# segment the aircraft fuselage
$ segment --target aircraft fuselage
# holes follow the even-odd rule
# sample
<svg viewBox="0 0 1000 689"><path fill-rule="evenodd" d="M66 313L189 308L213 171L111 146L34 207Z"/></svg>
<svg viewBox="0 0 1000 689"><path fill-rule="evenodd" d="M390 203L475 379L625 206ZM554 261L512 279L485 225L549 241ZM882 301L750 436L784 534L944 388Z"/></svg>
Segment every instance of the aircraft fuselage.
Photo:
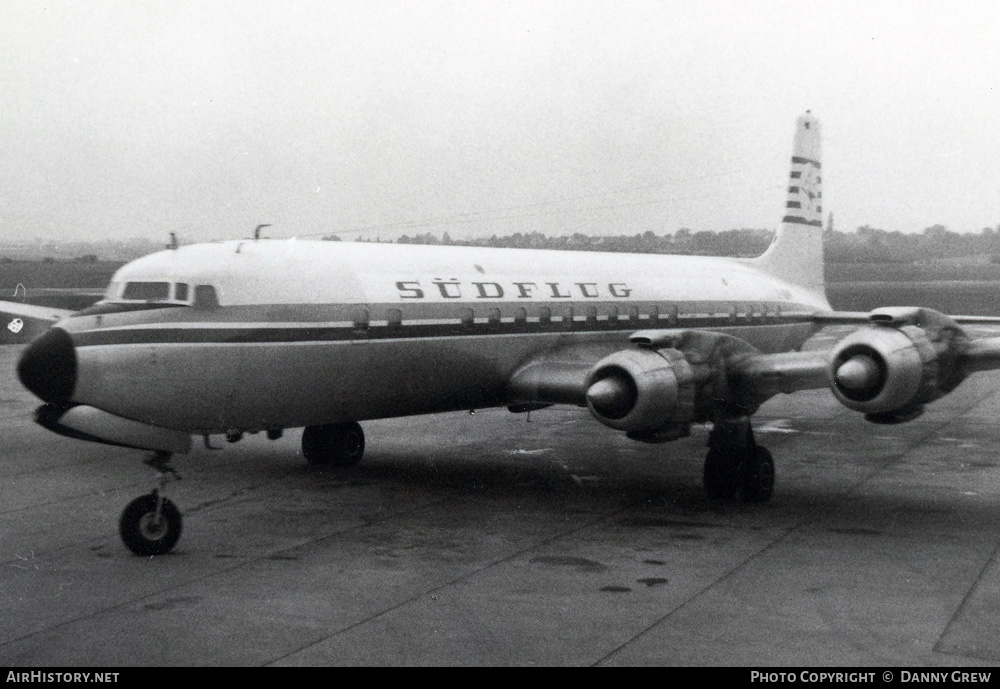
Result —
<svg viewBox="0 0 1000 689"><path fill-rule="evenodd" d="M816 330L806 316L828 307L823 296L780 281L742 259L274 240L194 245L147 256L119 269L104 301L57 324L71 336L77 362L71 403L89 405L128 419L192 433L220 432L232 428L248 431L496 406L510 403L506 387L512 373L527 359L546 350L587 341L611 351L627 346L628 334L647 329L694 328L734 334L765 353L794 350Z"/></svg>

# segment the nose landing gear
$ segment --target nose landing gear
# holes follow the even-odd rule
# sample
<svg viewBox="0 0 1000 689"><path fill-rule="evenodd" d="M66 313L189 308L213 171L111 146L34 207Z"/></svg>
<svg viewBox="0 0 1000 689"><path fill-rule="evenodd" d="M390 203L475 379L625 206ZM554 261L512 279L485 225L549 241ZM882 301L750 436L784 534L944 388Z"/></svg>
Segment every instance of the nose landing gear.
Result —
<svg viewBox="0 0 1000 689"><path fill-rule="evenodd" d="M162 490L170 480L180 480L181 476L169 463L171 452L156 452L145 462L157 470L157 484L151 493L137 498L128 504L122 513L119 522L119 531L124 544L135 554L145 556L161 555L170 551L176 544L180 537L182 528L182 516L174 503L162 495Z"/></svg>
<svg viewBox="0 0 1000 689"><path fill-rule="evenodd" d="M181 479L180 474L169 464L172 452L157 451L145 462L157 471L156 485L151 493L139 497L128 504L120 516L119 532L123 542L134 554L145 556L161 555L171 551L179 540L182 529L182 516L175 504L163 495L163 490L168 482ZM338 467L351 467L361 461L365 447L365 437L361 426L355 422L308 426L302 435L302 452L309 463ZM268 437L275 440L281 436L281 429L268 429ZM206 434L206 448L217 449L208 445Z"/></svg>

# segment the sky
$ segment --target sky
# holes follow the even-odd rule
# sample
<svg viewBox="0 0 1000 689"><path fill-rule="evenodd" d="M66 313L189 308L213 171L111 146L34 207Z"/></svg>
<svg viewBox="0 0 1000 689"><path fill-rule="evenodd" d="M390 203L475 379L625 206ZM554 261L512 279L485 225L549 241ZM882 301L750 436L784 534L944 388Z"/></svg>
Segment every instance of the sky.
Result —
<svg viewBox="0 0 1000 689"><path fill-rule="evenodd" d="M337 233L348 239L448 232L454 238L530 232L597 235L776 227L782 215L795 118L808 108L823 124L824 205L840 231L863 225L914 233L936 223L962 233L1000 225L1000 4L992 0L819 2L455 0L217 1L3 0L0 48L0 243L34 240L163 239L173 230L186 242L247 237L260 222L274 238Z"/></svg>

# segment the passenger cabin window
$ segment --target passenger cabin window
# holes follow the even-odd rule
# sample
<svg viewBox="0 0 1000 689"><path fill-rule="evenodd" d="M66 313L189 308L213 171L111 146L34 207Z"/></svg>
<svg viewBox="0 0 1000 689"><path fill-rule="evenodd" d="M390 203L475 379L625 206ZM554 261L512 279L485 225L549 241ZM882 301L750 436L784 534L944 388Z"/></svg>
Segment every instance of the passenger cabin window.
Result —
<svg viewBox="0 0 1000 689"><path fill-rule="evenodd" d="M177 283L174 287L174 299L177 301L181 301L186 302L188 299L188 285L185 283Z"/></svg>
<svg viewBox="0 0 1000 689"><path fill-rule="evenodd" d="M370 319L369 313L367 309L359 309L354 313L353 320L353 324L355 331L364 332L368 330Z"/></svg>
<svg viewBox="0 0 1000 689"><path fill-rule="evenodd" d="M387 312L387 324L389 328L394 330L400 328L402 323L402 315L400 309L389 309Z"/></svg>
<svg viewBox="0 0 1000 689"><path fill-rule="evenodd" d="M170 299L170 282L128 282L122 294L122 299L142 301L165 301Z"/></svg>
<svg viewBox="0 0 1000 689"><path fill-rule="evenodd" d="M474 310L466 308L461 310L460 313L461 324L463 328L470 330L474 328L475 322Z"/></svg>
<svg viewBox="0 0 1000 689"><path fill-rule="evenodd" d="M570 306L566 308L562 317L562 321L563 329L568 330L572 329L574 326L575 317L574 308Z"/></svg>

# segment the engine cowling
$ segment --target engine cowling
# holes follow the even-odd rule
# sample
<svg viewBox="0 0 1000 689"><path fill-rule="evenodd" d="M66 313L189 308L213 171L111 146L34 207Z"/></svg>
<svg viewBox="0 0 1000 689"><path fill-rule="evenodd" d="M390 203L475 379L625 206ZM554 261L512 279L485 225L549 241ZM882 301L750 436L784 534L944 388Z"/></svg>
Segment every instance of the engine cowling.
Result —
<svg viewBox="0 0 1000 689"><path fill-rule="evenodd" d="M688 435L695 412L695 374L682 353L673 349L631 349L616 352L599 361L589 373L586 383L586 402L591 414L604 425L626 432L630 438L651 442L661 442Z"/></svg>
<svg viewBox="0 0 1000 689"><path fill-rule="evenodd" d="M925 309L914 309L907 311L884 310L873 312L871 318L875 325L858 330L842 339L833 349L830 366L830 382L833 393L840 402L849 408L865 414L868 420L877 423L898 423L914 419L922 413L924 404L939 398L954 389L963 378L957 363L959 347L965 336L955 323L941 314Z"/></svg>

